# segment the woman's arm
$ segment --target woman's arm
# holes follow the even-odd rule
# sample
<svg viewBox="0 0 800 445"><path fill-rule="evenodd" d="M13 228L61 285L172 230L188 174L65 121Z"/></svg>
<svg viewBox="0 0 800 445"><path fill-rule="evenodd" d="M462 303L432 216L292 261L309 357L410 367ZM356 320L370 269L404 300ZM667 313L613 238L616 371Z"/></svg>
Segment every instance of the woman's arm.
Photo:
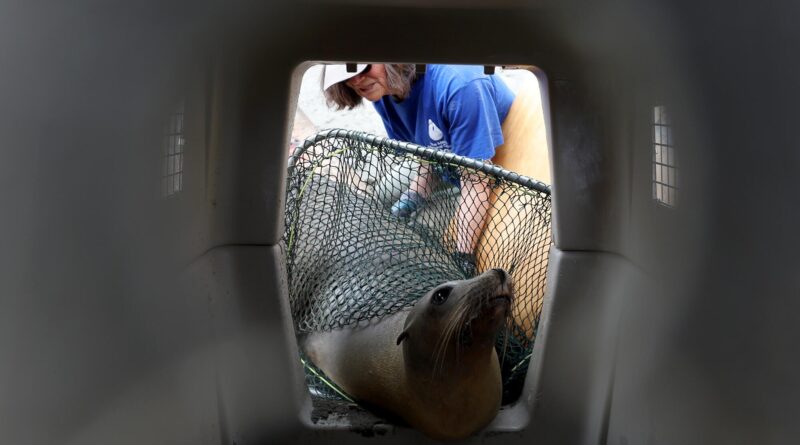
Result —
<svg viewBox="0 0 800 445"><path fill-rule="evenodd" d="M486 218L490 204L491 186L476 174L465 173L461 179L461 188L459 206L457 212L457 251L464 253L474 255L476 247L486 223Z"/></svg>

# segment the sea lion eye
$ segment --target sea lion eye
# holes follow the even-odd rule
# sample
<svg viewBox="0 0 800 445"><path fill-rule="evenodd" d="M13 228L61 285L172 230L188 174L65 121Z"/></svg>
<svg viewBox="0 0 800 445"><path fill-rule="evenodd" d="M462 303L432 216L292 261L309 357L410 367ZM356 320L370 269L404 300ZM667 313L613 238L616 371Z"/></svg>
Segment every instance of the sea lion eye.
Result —
<svg viewBox="0 0 800 445"><path fill-rule="evenodd" d="M436 290L433 294L431 298L431 302L436 305L440 305L444 303L447 299L449 295L452 288L450 287L445 287Z"/></svg>

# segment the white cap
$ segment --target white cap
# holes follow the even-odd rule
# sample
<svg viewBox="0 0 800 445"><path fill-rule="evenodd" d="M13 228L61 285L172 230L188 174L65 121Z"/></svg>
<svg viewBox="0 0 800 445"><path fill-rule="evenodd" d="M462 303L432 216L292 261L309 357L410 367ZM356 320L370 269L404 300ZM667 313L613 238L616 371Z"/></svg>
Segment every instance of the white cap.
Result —
<svg viewBox="0 0 800 445"><path fill-rule="evenodd" d="M323 81L323 90L327 90L330 86L349 79L356 76L366 69L368 64L356 64L356 70L352 72L348 72L346 68L346 64L330 64L324 66Z"/></svg>

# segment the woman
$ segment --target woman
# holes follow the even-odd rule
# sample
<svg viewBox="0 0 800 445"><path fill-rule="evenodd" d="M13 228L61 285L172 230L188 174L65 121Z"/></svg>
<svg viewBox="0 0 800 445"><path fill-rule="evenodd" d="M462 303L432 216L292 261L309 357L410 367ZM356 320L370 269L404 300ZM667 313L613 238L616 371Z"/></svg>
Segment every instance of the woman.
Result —
<svg viewBox="0 0 800 445"><path fill-rule="evenodd" d="M502 125L515 98L514 94L498 76L484 74L482 66L428 65L425 74L416 74L414 65L400 64L357 64L355 72L348 72L345 65L326 65L323 76L323 89L329 104L341 109L355 107L365 99L371 101L380 116L390 138L412 142L422 146L451 151L455 154L489 162L495 155L495 150L504 143ZM460 203L458 211L457 248L462 259L473 274L475 261L474 251L484 225L489 204L490 191L485 183L462 178ZM406 217L423 205L435 184L435 179L427 167L422 167L408 189L392 207L392 213L399 217Z"/></svg>

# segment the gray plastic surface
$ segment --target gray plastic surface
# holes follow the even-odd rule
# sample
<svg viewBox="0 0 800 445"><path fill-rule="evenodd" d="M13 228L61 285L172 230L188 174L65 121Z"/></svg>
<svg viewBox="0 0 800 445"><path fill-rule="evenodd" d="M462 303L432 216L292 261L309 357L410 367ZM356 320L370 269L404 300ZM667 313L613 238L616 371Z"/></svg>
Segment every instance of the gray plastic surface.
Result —
<svg viewBox="0 0 800 445"><path fill-rule="evenodd" d="M304 63L316 61L390 61L536 65L547 73L551 124L555 248L551 257L545 323L531 370L524 404L501 413L490 431L466 442L559 444L792 443L797 441L799 270L796 107L800 104L797 5L700 2L447 1L435 6L416 0L310 0L303 2L52 3L5 2L0 13L0 210L0 444L183 443L427 443L416 431L391 427L369 438L341 427L309 426L309 402L292 359L296 348L286 316L278 243L290 120ZM654 203L651 196L652 106L671 109L680 169L680 204L674 211ZM162 123L179 100L185 99L187 125L183 191L167 199L160 198Z"/></svg>

